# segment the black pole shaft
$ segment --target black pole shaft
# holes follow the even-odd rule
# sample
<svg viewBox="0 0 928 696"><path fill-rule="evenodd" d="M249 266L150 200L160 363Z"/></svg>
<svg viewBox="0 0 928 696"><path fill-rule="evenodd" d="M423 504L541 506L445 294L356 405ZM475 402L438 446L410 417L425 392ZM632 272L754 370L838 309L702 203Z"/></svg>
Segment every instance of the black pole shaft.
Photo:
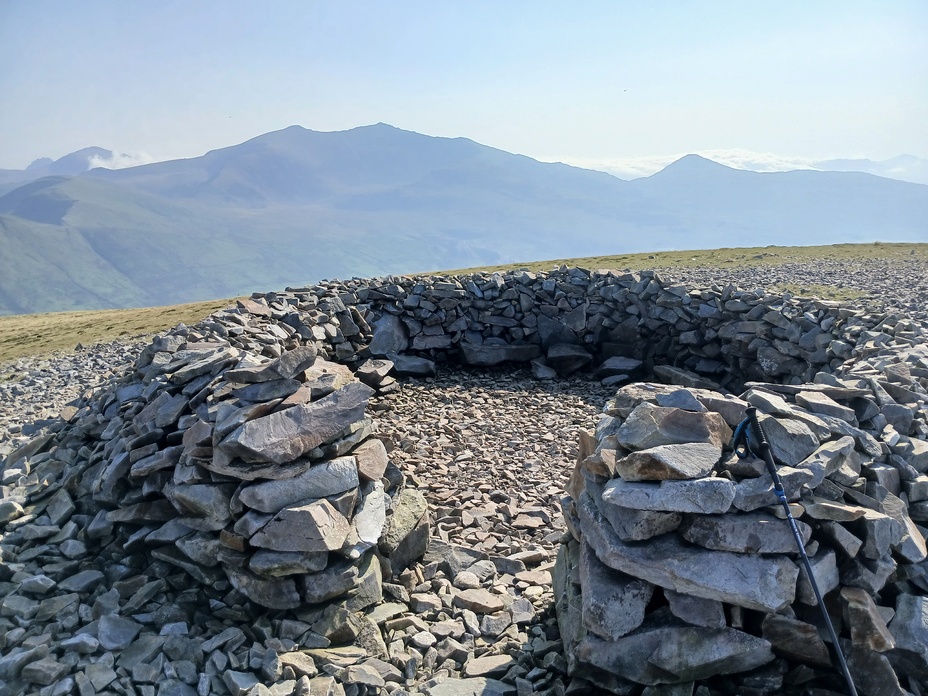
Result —
<svg viewBox="0 0 928 696"><path fill-rule="evenodd" d="M774 462L769 442L757 417L757 410L754 406L746 408L746 412L755 440L755 450L761 454L772 480L776 497L783 507L798 548L801 559L809 580L835 650L841 670L848 686L850 696L857 696L857 692L832 623L826 608L819 588L800 532L790 509L788 501Z"/></svg>

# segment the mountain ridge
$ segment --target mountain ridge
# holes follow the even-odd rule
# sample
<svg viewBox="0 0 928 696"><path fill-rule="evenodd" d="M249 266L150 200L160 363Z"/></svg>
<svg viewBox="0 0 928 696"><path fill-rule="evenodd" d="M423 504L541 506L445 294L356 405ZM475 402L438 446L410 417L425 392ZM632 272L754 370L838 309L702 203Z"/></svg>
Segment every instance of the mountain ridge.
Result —
<svg viewBox="0 0 928 696"><path fill-rule="evenodd" d="M0 195L0 262L0 314L182 303L343 276L372 276L494 264L537 258L590 256L671 248L707 248L738 245L834 243L845 241L921 241L926 238L923 220L928 218L928 187L862 174L808 171L764 174L737 170L691 154L649 178L624 181L605 173L558 163L544 163L461 138L436 138L382 124L326 133L293 126L191 158L118 169L94 169L77 175L39 178Z"/></svg>

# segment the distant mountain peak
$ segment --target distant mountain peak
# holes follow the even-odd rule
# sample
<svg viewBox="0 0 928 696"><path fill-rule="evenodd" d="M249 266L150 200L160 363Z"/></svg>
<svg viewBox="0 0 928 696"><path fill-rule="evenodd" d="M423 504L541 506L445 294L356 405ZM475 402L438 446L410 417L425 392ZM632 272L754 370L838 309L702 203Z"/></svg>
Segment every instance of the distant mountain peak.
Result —
<svg viewBox="0 0 928 696"><path fill-rule="evenodd" d="M26 167L26 171L30 171L44 168L52 164L55 161L48 157L43 157L35 160L30 164Z"/></svg>
<svg viewBox="0 0 928 696"><path fill-rule="evenodd" d="M697 154L687 154L667 166L648 178L677 178L699 176L720 176L737 170Z"/></svg>
<svg viewBox="0 0 928 696"><path fill-rule="evenodd" d="M721 169L730 169L732 168L700 155L696 154L687 154L669 165L667 168L673 167L676 168L681 167L698 168L709 168L717 171Z"/></svg>
<svg viewBox="0 0 928 696"><path fill-rule="evenodd" d="M56 160L46 157L40 158L34 161L27 167L26 171L34 172L42 176L57 175L71 176L83 173L94 167L99 166L101 162L108 162L114 159L116 154L110 150L98 147L87 147L68 154Z"/></svg>

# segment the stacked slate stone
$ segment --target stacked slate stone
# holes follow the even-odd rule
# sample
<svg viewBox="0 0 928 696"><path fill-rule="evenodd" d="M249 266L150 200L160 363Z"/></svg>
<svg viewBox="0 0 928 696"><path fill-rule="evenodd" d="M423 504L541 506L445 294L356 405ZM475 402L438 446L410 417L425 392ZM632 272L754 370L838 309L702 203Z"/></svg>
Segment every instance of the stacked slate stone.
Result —
<svg viewBox="0 0 928 696"><path fill-rule="evenodd" d="M423 554L428 533L424 514L408 521L402 510L391 516L392 526L385 531L389 501L407 499L397 495L402 476L394 467L387 475L388 459L383 442L371 437L376 427L364 410L374 389L358 380L348 367L319 358L313 343L282 351L274 358L261 357L223 341L203 340L176 332L155 341L136 366L138 379L118 388L110 405L114 412L100 437L105 458L92 489L94 502L111 509L97 514L96 525L117 525L127 551L149 547L153 558L181 568L200 582L212 585L224 577L254 603L273 609L292 609L347 596L343 607L354 612L382 600L379 541L385 562L400 571L412 557ZM408 504L423 510L421 494L414 494ZM225 317L244 316L250 305L242 303L241 313L227 312Z"/></svg>
<svg viewBox="0 0 928 696"><path fill-rule="evenodd" d="M449 360L483 368L505 362L527 362L539 379L596 367L597 376L616 384L651 373L663 379L689 379L693 386L715 384L739 392L746 380L769 380L798 384L811 381L818 372L833 372L866 346L876 349L888 342L919 340L919 324L905 317L870 314L829 301L734 287L687 288L652 271L624 272L563 267L544 273L521 271L439 276L399 276L324 282L316 286L252 296L256 304L287 307L283 322L298 329L301 337L323 342L326 357L343 362L368 354L394 361L394 374L430 374L433 362ZM361 339L369 327L374 336L369 346Z"/></svg>
<svg viewBox="0 0 928 696"><path fill-rule="evenodd" d="M641 685L675 685L671 693L731 693L746 694L803 693L813 687L845 692L826 644L828 637L784 512L776 500L764 462L751 456L740 460L731 449L732 430L743 420L746 406L755 406L772 448L794 517L859 691L864 694L916 694L928 680L928 566L925 541L928 504L928 346L900 344L884 349L862 348L858 360L839 377L821 372L812 383L793 386L754 382L741 398L711 390L642 382L621 388L607 406L595 432L582 434L580 456L563 505L572 538L561 547L554 578L559 622L570 671L618 694L640 693Z"/></svg>
<svg viewBox="0 0 928 696"><path fill-rule="evenodd" d="M18 517L28 499L58 492L95 515L86 530L89 538L132 553L145 549L155 561L182 569L199 582L221 589L230 585L257 604L272 609L303 608L336 600L340 611L358 611L382 600L382 569L397 573L425 551L429 531L424 499L419 492L403 489L404 476L391 464L366 407L376 388L393 388L383 365L369 361L358 368L362 383L348 367L319 357L319 353L347 358L371 338L369 327L334 298L315 312L271 300L244 300L192 329L182 326L154 341L140 356L134 372L110 389L84 400L68 414L70 422L13 454L6 462L5 480L24 480L23 500L5 500L4 521ZM54 444L53 452L33 456Z"/></svg>

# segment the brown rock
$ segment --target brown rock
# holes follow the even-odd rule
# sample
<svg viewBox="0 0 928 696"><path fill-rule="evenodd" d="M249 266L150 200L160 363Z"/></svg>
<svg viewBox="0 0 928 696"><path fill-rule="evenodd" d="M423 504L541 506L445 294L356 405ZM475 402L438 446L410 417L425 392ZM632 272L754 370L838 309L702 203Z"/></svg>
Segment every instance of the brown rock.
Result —
<svg viewBox="0 0 928 696"><path fill-rule="evenodd" d="M502 611L505 607L503 601L496 595L484 589L467 589L454 596L453 602L454 606L480 613L487 614Z"/></svg>

